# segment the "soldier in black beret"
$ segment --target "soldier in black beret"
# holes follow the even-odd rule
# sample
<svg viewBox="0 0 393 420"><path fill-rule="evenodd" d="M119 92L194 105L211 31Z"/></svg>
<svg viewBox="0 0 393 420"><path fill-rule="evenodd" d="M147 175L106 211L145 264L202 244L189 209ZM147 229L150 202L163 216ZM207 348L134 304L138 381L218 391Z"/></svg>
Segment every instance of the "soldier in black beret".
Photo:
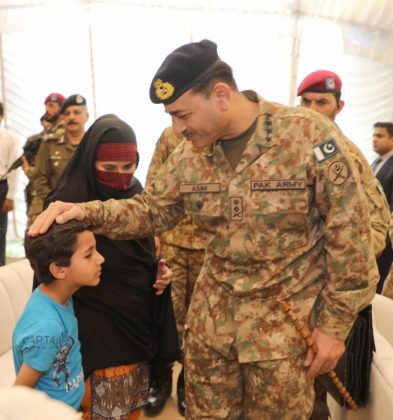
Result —
<svg viewBox="0 0 393 420"><path fill-rule="evenodd" d="M64 129L57 131L59 132L50 133L43 137L43 141L39 148L36 159L36 173L33 180L33 200L28 215L29 223L32 223L37 216L42 211L44 201L48 194L54 188L64 169L73 155L85 132L85 125L88 119L88 114L86 104L86 100L81 94L73 94L66 99L63 103L60 112Z"/></svg>
<svg viewBox="0 0 393 420"><path fill-rule="evenodd" d="M267 101L252 91L239 92L230 66L218 58L216 44L208 39L183 45L168 55L154 76L150 86L150 98L155 103L161 103L172 119L173 131L188 139L178 145L156 174L150 190L132 199L85 203L52 203L29 231L33 236L41 233L55 220L64 222L74 218L91 222L95 233L119 239L157 235L175 226L187 215L191 215L206 233L206 250L204 262L195 286L187 315L185 341L186 416L190 419L210 418L257 419L308 419L312 411L314 377L332 370L344 351L344 342L359 310L371 301L378 277L375 260L369 251L371 246L370 221L359 178L341 131L327 118L303 108L291 108ZM312 351L282 309L286 303L309 330L317 352Z"/></svg>
<svg viewBox="0 0 393 420"><path fill-rule="evenodd" d="M189 89L196 85L200 81L221 61L218 56L217 51L217 46L214 42L207 40L188 44L177 49L166 58L154 77L150 87L150 98L153 103L171 104Z"/></svg>
<svg viewBox="0 0 393 420"><path fill-rule="evenodd" d="M63 116L65 112L68 107L73 106L82 106L86 107L86 100L82 95L78 94L73 94L66 99L62 105L60 112Z"/></svg>

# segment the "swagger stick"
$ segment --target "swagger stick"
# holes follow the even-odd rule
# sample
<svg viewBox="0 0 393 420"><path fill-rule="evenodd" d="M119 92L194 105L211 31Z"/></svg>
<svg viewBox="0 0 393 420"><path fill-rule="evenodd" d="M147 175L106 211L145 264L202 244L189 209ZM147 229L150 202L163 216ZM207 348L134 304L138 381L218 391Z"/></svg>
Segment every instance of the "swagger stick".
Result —
<svg viewBox="0 0 393 420"><path fill-rule="evenodd" d="M277 301L285 313L290 319L293 323L300 336L304 339L306 343L308 348L312 350L314 354L317 353L317 345L313 342L309 332L302 324L300 321L290 308L289 304L284 301ZM327 373L329 377L345 401L352 410L357 411L358 407L356 403L344 385L333 370L332 370Z"/></svg>

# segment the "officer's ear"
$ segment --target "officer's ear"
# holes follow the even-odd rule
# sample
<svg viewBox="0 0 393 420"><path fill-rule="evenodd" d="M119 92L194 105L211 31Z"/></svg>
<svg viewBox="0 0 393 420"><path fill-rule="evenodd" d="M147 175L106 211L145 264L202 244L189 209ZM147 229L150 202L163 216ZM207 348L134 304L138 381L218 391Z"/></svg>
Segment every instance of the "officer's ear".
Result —
<svg viewBox="0 0 393 420"><path fill-rule="evenodd" d="M346 103L342 100L339 100L337 111L337 115L342 110L345 104Z"/></svg>
<svg viewBox="0 0 393 420"><path fill-rule="evenodd" d="M213 86L212 90L212 94L215 98L216 99L218 104L222 110L227 110L229 107L231 96L232 96L232 92L230 88L227 84L222 82L218 82Z"/></svg>

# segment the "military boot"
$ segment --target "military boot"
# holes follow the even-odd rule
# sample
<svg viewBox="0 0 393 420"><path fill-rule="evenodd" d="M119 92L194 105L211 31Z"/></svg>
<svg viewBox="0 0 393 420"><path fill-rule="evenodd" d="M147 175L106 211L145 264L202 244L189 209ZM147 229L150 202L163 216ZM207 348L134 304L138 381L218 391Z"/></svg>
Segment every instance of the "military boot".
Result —
<svg viewBox="0 0 393 420"><path fill-rule="evenodd" d="M145 416L152 417L157 416L163 409L165 405L167 399L171 396L172 390L172 365L168 365L163 368L165 369L161 378L153 379L151 385L149 392L148 400L147 404L144 409Z"/></svg>
<svg viewBox="0 0 393 420"><path fill-rule="evenodd" d="M185 415L186 404L185 403L185 390L184 373L184 369L183 367L178 377L177 384L177 402L179 414L184 417Z"/></svg>

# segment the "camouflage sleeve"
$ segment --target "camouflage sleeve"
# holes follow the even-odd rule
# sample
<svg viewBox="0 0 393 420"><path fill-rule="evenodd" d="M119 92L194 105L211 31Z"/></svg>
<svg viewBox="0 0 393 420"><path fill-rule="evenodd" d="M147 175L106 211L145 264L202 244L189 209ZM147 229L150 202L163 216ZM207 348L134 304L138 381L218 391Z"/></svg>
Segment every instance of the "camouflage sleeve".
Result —
<svg viewBox="0 0 393 420"><path fill-rule="evenodd" d="M386 246L386 240L389 228L391 216L390 209L381 185L377 179L375 179L375 186L365 189L367 199L369 206L371 226L372 241L374 252L377 257L382 253Z"/></svg>
<svg viewBox="0 0 393 420"><path fill-rule="evenodd" d="M35 163L36 169L37 171L34 179L33 180L33 187L36 197L43 202L50 191L51 190L49 182L50 174L49 156L48 149L48 144L44 142L40 146L37 155Z"/></svg>
<svg viewBox="0 0 393 420"><path fill-rule="evenodd" d="M165 161L168 157L170 153L168 151L168 145L166 139L165 129L160 136L157 142L148 170L146 178L145 187L148 191L151 186L154 178L160 168Z"/></svg>
<svg viewBox="0 0 393 420"><path fill-rule="evenodd" d="M119 240L152 236L156 236L165 231L175 226L184 216L184 211L181 203L170 205L160 205L154 196L145 192L130 199L124 200L116 200L112 199L104 202L94 201L80 204L86 216L86 221L92 224L94 233L103 235L113 239Z"/></svg>
<svg viewBox="0 0 393 420"><path fill-rule="evenodd" d="M372 243L375 255L380 255L386 246L386 240L390 218L390 212L388 203L382 187L372 171L367 161L357 146L348 139L346 139L351 155L353 158L360 175L360 180L366 196L370 216Z"/></svg>
<svg viewBox="0 0 393 420"><path fill-rule="evenodd" d="M352 159L347 145L340 131L324 121L321 126L325 126L320 133L312 137L319 139L313 150L314 167L316 172L316 203L319 211L324 221L324 230L327 276L327 284L322 292L320 301L316 309L316 325L322 332L340 339L345 339L359 311L370 302L375 292L375 288L378 281L378 275L374 254L370 252L371 242L370 220L365 196L361 186L359 174Z"/></svg>
<svg viewBox="0 0 393 420"><path fill-rule="evenodd" d="M145 183L145 187L148 191L150 189L154 179L159 170L164 163L182 140L182 137L176 136L173 131L172 127L168 127L163 131L158 140L150 163Z"/></svg>

